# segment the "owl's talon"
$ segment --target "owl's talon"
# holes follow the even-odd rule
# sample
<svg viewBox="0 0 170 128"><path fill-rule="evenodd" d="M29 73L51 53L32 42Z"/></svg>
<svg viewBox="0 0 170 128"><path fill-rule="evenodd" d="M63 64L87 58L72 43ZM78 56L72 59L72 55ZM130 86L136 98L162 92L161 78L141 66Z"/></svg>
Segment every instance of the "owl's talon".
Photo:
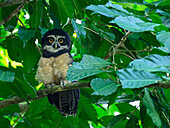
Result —
<svg viewBox="0 0 170 128"><path fill-rule="evenodd" d="M52 87L56 84L52 83L50 86L49 84L44 86L47 88L51 88L52 90Z"/></svg>
<svg viewBox="0 0 170 128"><path fill-rule="evenodd" d="M63 90L66 86L67 81L65 80L61 80L60 85Z"/></svg>

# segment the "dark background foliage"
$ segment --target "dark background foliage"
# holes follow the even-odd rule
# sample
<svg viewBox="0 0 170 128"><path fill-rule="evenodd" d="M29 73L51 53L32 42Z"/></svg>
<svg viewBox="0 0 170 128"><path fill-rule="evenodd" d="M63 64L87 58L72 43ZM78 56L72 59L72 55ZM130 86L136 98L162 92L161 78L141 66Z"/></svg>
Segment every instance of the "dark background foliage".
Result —
<svg viewBox="0 0 170 128"><path fill-rule="evenodd" d="M9 0L0 0L0 98L0 123L0 127L6 128L10 127L23 128L51 128L55 127L68 128L76 127L83 128L93 127L98 128L104 127L111 128L118 128L122 127L131 128L153 128L157 127L166 128L170 127L169 118L169 105L170 99L168 95L170 84L169 80L170 66L170 31L170 1L168 0L109 0L19 0L13 1ZM68 70L67 78L69 81L90 82L91 88L81 88L81 92L77 115L74 117L64 117L58 112L57 108L49 103L46 97L36 98L39 90L45 89L44 85L37 82L35 76L38 61L41 56L41 48L40 44L43 34L47 31L54 28L59 28L65 30L71 38L72 44L71 54L76 62ZM25 101L18 104L6 105L6 107L1 107L9 100L13 99L15 103L15 97L23 99Z"/></svg>

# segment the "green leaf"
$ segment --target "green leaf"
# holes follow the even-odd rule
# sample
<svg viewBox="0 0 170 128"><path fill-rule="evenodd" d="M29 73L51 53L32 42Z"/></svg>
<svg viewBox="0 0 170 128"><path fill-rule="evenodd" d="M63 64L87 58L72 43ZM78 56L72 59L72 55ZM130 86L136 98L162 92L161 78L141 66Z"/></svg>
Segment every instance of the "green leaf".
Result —
<svg viewBox="0 0 170 128"><path fill-rule="evenodd" d="M127 114L121 114L123 115L118 115L114 117L112 117L114 118L110 120L107 127L108 128L121 127L122 127L122 126L121 122L125 120L126 120L126 118Z"/></svg>
<svg viewBox="0 0 170 128"><path fill-rule="evenodd" d="M73 5L72 4L72 0L54 0L57 4L59 7L59 11L64 11L66 13L66 17L67 16L72 19L74 15ZM63 12L59 13L61 14Z"/></svg>
<svg viewBox="0 0 170 128"><path fill-rule="evenodd" d="M132 32L139 32L150 31L154 31L154 27L161 25L159 24L151 23L149 22L145 22L138 18L136 18L133 16L128 16L126 17L121 16L117 17L109 23L115 23L120 27L124 29L128 30Z"/></svg>
<svg viewBox="0 0 170 128"><path fill-rule="evenodd" d="M143 0L114 0L114 2L125 3L130 3L139 4L143 4Z"/></svg>
<svg viewBox="0 0 170 128"><path fill-rule="evenodd" d="M14 81L15 73L10 71L4 71L0 70L0 81L11 82L13 82Z"/></svg>
<svg viewBox="0 0 170 128"><path fill-rule="evenodd" d="M69 81L73 81L85 78L86 77L94 75L99 73L106 72L100 69L100 68L104 67L110 64L111 64L111 63L104 60L98 57L96 57L89 55L83 55L82 61L79 64L78 62L74 63L73 64L68 70L67 74L67 78Z"/></svg>
<svg viewBox="0 0 170 128"><path fill-rule="evenodd" d="M114 118L116 116L110 115L106 116L103 116L99 121L103 126L107 127L108 124L110 120Z"/></svg>
<svg viewBox="0 0 170 128"><path fill-rule="evenodd" d="M105 71L97 69L88 69L84 68L86 69L82 69L75 67L74 66L74 65L68 69L67 74L67 80L70 81L76 81L80 79L86 78L86 77L94 75L100 73L105 72Z"/></svg>
<svg viewBox="0 0 170 128"><path fill-rule="evenodd" d="M83 26L83 24L78 24L72 19L71 21L74 29L75 31L78 35L79 38L79 35L86 36L86 32Z"/></svg>
<svg viewBox="0 0 170 128"><path fill-rule="evenodd" d="M4 48L8 50L9 55L11 59L17 61L21 61L22 59L21 60L22 49L23 47L22 42L19 38L18 36L14 36L10 37L7 37L6 40L4 40L1 44Z"/></svg>
<svg viewBox="0 0 170 128"><path fill-rule="evenodd" d="M140 108L140 115L141 123L143 127L144 128L150 126L151 128L155 128L155 126L151 118L149 117L151 116L148 116L146 111L146 107L142 104L142 106Z"/></svg>
<svg viewBox="0 0 170 128"><path fill-rule="evenodd" d="M31 115L32 114L36 114L41 113L47 109L47 106L48 108L50 104L49 103L47 99L48 98L41 98L43 99L39 99L35 101L32 101L29 106L29 111L26 113Z"/></svg>
<svg viewBox="0 0 170 128"><path fill-rule="evenodd" d="M126 128L140 128L139 124L138 123L138 118L137 120L136 116L132 115L128 122L127 121Z"/></svg>
<svg viewBox="0 0 170 128"><path fill-rule="evenodd" d="M152 72L159 71L166 72L170 72L170 56L161 56L156 54L152 54L150 55L140 59L137 59L131 62L129 65L130 66L135 69L148 71Z"/></svg>
<svg viewBox="0 0 170 128"><path fill-rule="evenodd" d="M83 55L82 61L79 63L74 63L74 67L81 69L100 69L107 66L107 65L111 64L111 63L98 57L96 57L89 55Z"/></svg>
<svg viewBox="0 0 170 128"><path fill-rule="evenodd" d="M116 4L112 4L112 2L110 0L108 3L107 2L105 6L108 7L110 7L119 11L120 12L122 12L126 14L133 15L133 13L130 13L126 10L120 5Z"/></svg>
<svg viewBox="0 0 170 128"><path fill-rule="evenodd" d="M109 9L107 8L103 5L91 5L89 6L88 6L84 9L90 10L95 12L91 13L94 14L98 13L107 17L109 17L113 18L117 16L124 16L128 15L123 12L119 11L118 11L114 9ZM119 5L116 5L122 8L121 9L123 8Z"/></svg>
<svg viewBox="0 0 170 128"><path fill-rule="evenodd" d="M25 28L21 26L19 26L19 30L18 33L20 37L21 41L22 39L23 45L25 48L26 43L33 37L35 36L35 30Z"/></svg>
<svg viewBox="0 0 170 128"><path fill-rule="evenodd" d="M9 61L10 59L8 55L8 51L2 47L0 45L0 66L9 67Z"/></svg>
<svg viewBox="0 0 170 128"><path fill-rule="evenodd" d="M36 48L36 44L34 42L36 41L33 39L31 39L25 46L22 53L23 62L24 70L25 73L30 73L34 71L34 68L38 61L40 54ZM32 52L33 51L35 52Z"/></svg>
<svg viewBox="0 0 170 128"><path fill-rule="evenodd" d="M92 85L90 86L94 89L95 93L96 93L100 95L105 95L105 96L109 95L113 93L117 90L118 84L113 81L108 79L106 80L105 80L101 78L96 78L92 80L90 85Z"/></svg>
<svg viewBox="0 0 170 128"><path fill-rule="evenodd" d="M147 114L151 117L154 124L159 127L161 126L161 120L159 116L159 115L156 110L153 102L150 96L149 92L147 88L145 88L145 94L143 99L143 103L146 107L147 111Z"/></svg>
<svg viewBox="0 0 170 128"><path fill-rule="evenodd" d="M10 128L10 122L7 118L1 117L0 118L0 125L1 123L0 128Z"/></svg>
<svg viewBox="0 0 170 128"><path fill-rule="evenodd" d="M170 53L170 42L169 44L170 36L170 32L160 31L162 32L158 32L156 36L157 40L162 43L163 43L164 47L160 47L157 49L159 49L165 52Z"/></svg>
<svg viewBox="0 0 170 128"><path fill-rule="evenodd" d="M162 81L162 79L156 75L152 74L149 72L147 72L142 70L130 69L120 69L122 70L118 70L117 73L118 76L120 80L123 87L124 88L138 88L146 86L151 84L156 83L159 81Z"/></svg>
<svg viewBox="0 0 170 128"><path fill-rule="evenodd" d="M42 20L43 8L44 7L43 0L36 0L36 4L35 7L34 5L35 9L33 13L30 17L30 24L31 28L35 28L37 30L39 27L41 20Z"/></svg>

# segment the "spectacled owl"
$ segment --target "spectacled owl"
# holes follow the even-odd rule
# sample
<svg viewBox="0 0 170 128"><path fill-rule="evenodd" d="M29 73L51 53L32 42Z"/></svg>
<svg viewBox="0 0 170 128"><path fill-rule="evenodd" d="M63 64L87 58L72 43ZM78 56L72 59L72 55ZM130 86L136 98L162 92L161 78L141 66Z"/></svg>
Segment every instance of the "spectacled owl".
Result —
<svg viewBox="0 0 170 128"><path fill-rule="evenodd" d="M36 77L39 83L42 83L47 86L50 85L56 85L60 84L62 88L64 87L66 82L65 78L67 74L67 71L71 63L72 64L73 63L73 59L70 53L71 43L69 35L64 31L60 29L54 29L46 32L43 37L41 41L43 52L42 56L39 61L37 70ZM48 94L48 99L51 104L56 106L61 114L65 116L70 115L75 115L77 111L77 109L79 98L79 89L74 89L72 90L57 92L52 94Z"/></svg>

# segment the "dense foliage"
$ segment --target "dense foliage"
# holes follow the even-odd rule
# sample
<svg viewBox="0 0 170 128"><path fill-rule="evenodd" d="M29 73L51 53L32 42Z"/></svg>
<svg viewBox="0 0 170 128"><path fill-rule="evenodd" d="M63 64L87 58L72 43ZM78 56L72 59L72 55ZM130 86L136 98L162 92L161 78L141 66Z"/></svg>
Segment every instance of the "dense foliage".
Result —
<svg viewBox="0 0 170 128"><path fill-rule="evenodd" d="M170 39L170 1L168 0L69 0L24 0L20 3L6 3L11 1L2 0L0 4L0 98L0 107L0 127L7 128L11 127L22 128L71 128L75 127L80 128L88 128L92 127L99 128L103 127L112 128L143 128L153 128L157 127L166 128L170 127L169 119L170 111L170 97L168 96L170 84L169 80L170 66ZM41 48L40 44L43 34L47 31L54 28L59 28L64 30L70 35L72 42L72 47L71 54L75 61L68 71L67 78L69 81L90 82L91 88L82 88L76 117L64 117L58 112L57 108L49 103L46 97L37 99L37 90L45 89L44 85L36 83L35 75L38 61L41 55ZM6 107L2 107L5 103L4 101L9 100L16 97L22 98L25 102L17 104L7 105ZM36 99L32 101L29 99Z"/></svg>

